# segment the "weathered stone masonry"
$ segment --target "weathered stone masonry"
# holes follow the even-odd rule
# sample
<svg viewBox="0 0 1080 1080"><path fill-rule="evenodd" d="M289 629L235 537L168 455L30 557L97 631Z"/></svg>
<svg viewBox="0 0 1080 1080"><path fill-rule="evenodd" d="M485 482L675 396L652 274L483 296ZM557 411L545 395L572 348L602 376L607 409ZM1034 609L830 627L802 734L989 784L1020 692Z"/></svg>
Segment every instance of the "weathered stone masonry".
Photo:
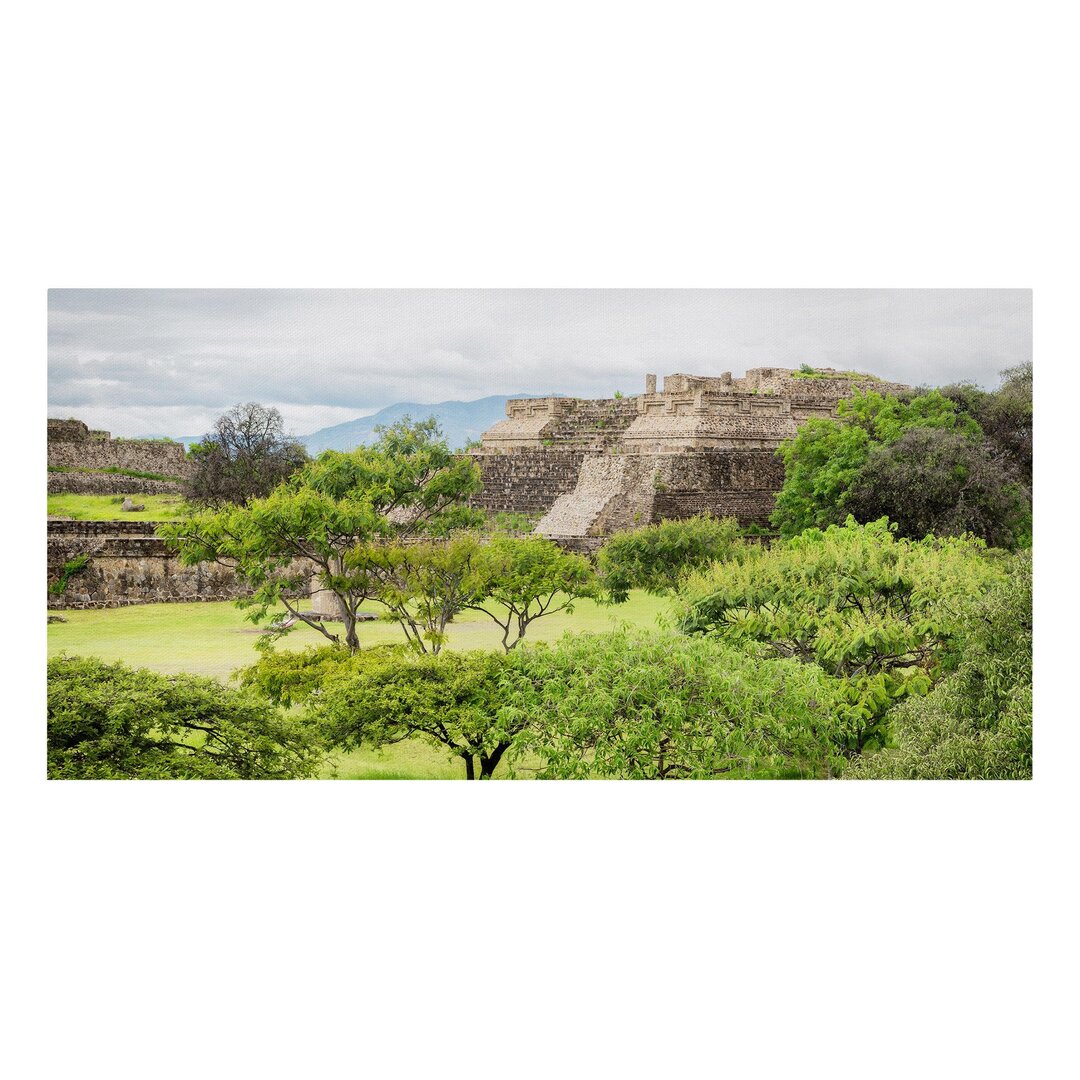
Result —
<svg viewBox="0 0 1080 1080"><path fill-rule="evenodd" d="M183 445L166 441L113 439L106 431L91 431L82 421L49 419L47 427L48 445L48 465L53 469L98 470L113 468L157 474L182 480L188 476L190 468ZM49 493L70 492L92 494L130 494L177 493L181 486L174 481L157 481L97 472L50 472L49 477Z"/></svg>
<svg viewBox="0 0 1080 1080"><path fill-rule="evenodd" d="M658 393L655 376L646 376L646 393L632 398L581 400L569 398L513 399L507 403L507 418L488 430L473 455L481 469L485 491L473 502L486 509L544 514L536 531L583 550L594 548L593 540L633 526L708 512L716 516L735 516L745 524L766 525L783 478L783 468L774 451L810 418L834 416L837 405L857 388L885 393L910 389L870 377L818 368L819 379L803 377L788 368L762 368L749 370L744 377L669 375Z"/></svg>
<svg viewBox="0 0 1080 1080"><path fill-rule="evenodd" d="M184 566L154 534L155 522L119 521L92 522L51 519L48 523L48 583L50 587L59 579L65 565L78 556L90 555L88 565L71 577L63 594L48 593L48 607L69 609L106 608L141 603L236 599L250 592L229 568L213 563L206 563L193 567Z"/></svg>

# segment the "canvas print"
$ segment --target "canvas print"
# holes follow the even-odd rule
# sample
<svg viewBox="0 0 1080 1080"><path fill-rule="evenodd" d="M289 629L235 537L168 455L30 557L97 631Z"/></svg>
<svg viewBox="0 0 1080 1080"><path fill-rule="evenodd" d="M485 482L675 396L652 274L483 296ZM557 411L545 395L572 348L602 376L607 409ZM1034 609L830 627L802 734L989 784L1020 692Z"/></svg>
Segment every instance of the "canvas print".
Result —
<svg viewBox="0 0 1080 1080"><path fill-rule="evenodd" d="M545 779L722 780L1026 779L1032 776L1032 311L1030 290L567 289L257 290L52 289L49 296L48 524L48 776L53 779Z"/></svg>

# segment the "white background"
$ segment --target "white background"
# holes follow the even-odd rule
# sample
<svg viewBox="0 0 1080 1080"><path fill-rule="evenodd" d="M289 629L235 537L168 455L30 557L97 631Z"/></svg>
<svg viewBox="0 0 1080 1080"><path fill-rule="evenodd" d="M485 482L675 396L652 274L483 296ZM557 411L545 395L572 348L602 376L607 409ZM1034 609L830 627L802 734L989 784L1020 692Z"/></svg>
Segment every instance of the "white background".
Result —
<svg viewBox="0 0 1080 1080"><path fill-rule="evenodd" d="M3 26L6 513L8 707L4 742L4 1053L17 1077L433 1076L1060 1076L1074 1068L1067 1032L1075 1020L1075 587L1076 276L1075 60L1065 4L652 4L237 4L217 3L51 3L7 10ZM1033 287L1038 427L1036 780L1025 784L47 784L43 778L44 710L43 530L46 289L51 286L391 286L962 286Z"/></svg>

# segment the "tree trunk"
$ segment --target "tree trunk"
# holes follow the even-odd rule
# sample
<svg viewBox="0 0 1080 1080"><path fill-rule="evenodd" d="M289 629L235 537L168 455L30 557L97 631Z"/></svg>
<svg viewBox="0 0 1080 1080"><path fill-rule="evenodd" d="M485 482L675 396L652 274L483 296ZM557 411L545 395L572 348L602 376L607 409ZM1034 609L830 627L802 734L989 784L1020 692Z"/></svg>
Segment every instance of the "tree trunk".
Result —
<svg viewBox="0 0 1080 1080"><path fill-rule="evenodd" d="M501 743L494 749L490 755L480 755L481 770L480 779L491 779L504 753L509 747L510 743Z"/></svg>
<svg viewBox="0 0 1080 1080"><path fill-rule="evenodd" d="M461 754L461 755L465 762L466 770L466 780L475 780L475 768L472 754L466 753Z"/></svg>

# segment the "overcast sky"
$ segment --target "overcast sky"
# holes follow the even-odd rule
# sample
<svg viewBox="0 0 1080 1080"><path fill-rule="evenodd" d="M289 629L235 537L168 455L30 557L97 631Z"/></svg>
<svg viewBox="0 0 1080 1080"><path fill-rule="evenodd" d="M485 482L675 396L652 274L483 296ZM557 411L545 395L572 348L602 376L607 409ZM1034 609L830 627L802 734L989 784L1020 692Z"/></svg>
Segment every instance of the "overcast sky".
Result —
<svg viewBox="0 0 1080 1080"><path fill-rule="evenodd" d="M748 367L813 365L862 370L914 385L970 380L989 388L997 385L999 370L1031 359L1031 293L1026 290L51 290L49 296L49 416L73 416L122 436L203 434L225 407L251 400L278 406L293 434L306 434L394 403L476 399L490 394L555 393L591 397L642 392L645 373L742 374Z"/></svg>

